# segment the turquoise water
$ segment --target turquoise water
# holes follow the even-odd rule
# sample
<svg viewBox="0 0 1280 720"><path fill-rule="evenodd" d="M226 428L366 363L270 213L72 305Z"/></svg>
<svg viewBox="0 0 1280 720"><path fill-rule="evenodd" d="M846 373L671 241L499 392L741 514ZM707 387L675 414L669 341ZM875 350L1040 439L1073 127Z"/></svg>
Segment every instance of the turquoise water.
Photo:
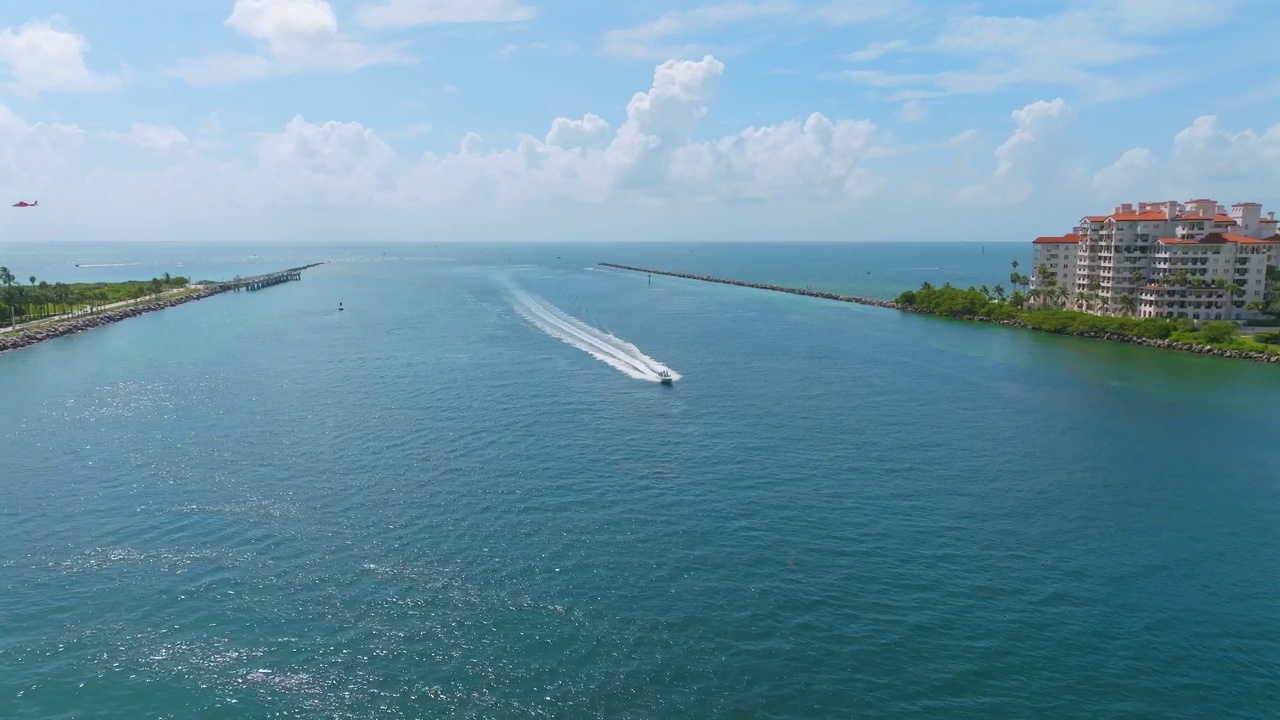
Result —
<svg viewBox="0 0 1280 720"><path fill-rule="evenodd" d="M975 325L738 288L592 269L604 260L885 296L922 280L996 284L1023 248L960 246L444 246L176 249L160 263L135 246L97 249L100 268L73 268L85 249L0 254L15 273L68 280L136 276L131 267L218 278L333 258L297 283L213 298L0 356L0 718L1055 717L1275 717L1280 710L1280 418L1277 368ZM671 389L652 382L647 370L665 365L682 376Z"/></svg>

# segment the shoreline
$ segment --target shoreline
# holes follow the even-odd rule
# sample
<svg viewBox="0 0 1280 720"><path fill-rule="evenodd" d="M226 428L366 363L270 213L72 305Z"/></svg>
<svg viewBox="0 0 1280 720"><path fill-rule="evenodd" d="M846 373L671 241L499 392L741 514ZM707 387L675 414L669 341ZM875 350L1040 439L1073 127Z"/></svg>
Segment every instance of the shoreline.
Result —
<svg viewBox="0 0 1280 720"><path fill-rule="evenodd" d="M25 348L59 337L95 329L141 315L178 306L218 295L251 287L259 279L295 274L299 280L303 271L326 263L313 263L301 267L255 277L201 285L195 291L169 298L157 297L150 301L143 301L124 308L103 311L88 315L51 321L46 325L0 335L0 354ZM280 280L269 284L288 281Z"/></svg>
<svg viewBox="0 0 1280 720"><path fill-rule="evenodd" d="M883 308L914 314L982 323L1065 336L1082 338L1231 359L1246 360L1268 364L1280 364L1280 355L1242 350L1235 350L1206 345L1177 342L1166 339L1157 339L1111 333L1083 332L1055 332L1032 327L1020 320L1001 320L971 315L959 316L934 313L922 308L902 305L896 302L855 296L722 278L711 276L661 270L601 261L600 266L620 270L771 291Z"/></svg>
<svg viewBox="0 0 1280 720"><path fill-rule="evenodd" d="M227 292L224 288L206 288L201 290L176 297L137 304L126 308L106 311L90 315L53 322L47 326L27 329L0 336L0 354L21 349L63 336L91 330L141 315L181 305Z"/></svg>

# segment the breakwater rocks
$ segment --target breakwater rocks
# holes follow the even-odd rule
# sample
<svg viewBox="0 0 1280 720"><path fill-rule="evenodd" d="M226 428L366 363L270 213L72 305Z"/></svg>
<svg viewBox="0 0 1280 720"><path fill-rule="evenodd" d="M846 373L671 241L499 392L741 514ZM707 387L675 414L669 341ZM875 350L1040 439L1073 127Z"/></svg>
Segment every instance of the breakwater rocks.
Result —
<svg viewBox="0 0 1280 720"><path fill-rule="evenodd" d="M719 278L712 276L667 271L613 263L599 263L600 266L629 271L723 284L866 305L907 312L991 324L1083 338L1093 339L1233 359L1247 360L1280 365L1280 355L1259 352L1228 349L1206 345L1177 342L1166 339L1159 339L1109 333L1085 332L1057 332L1036 328L1020 320L995 320L987 317L963 315L959 316L937 314L921 307L901 305L896 302L803 289Z"/></svg>
<svg viewBox="0 0 1280 720"><path fill-rule="evenodd" d="M1178 351L1224 358L1256 361L1271 364L1280 364L1280 355L1260 352L1228 349L1207 345L1179 342L1167 339L1149 338L1111 333L1083 332L1056 332L1035 328L1023 322L1015 320L1004 320L998 321L977 317L960 317L959 319L987 322L1008 327L1014 327L1090 339L1094 339L1161 349ZM909 308L903 308L908 311L925 312Z"/></svg>
<svg viewBox="0 0 1280 720"><path fill-rule="evenodd" d="M609 263L600 263L601 266L630 271L681 278L705 282L709 282L783 293L893 309L900 309L896 302L819 291L728 279L718 278L711 276L682 273Z"/></svg>
<svg viewBox="0 0 1280 720"><path fill-rule="evenodd" d="M25 347L58 337L89 330L143 314L181 305L225 292L223 288L206 288L199 291L181 296L109 311L87 316L56 321L47 326L20 331L12 334L0 336L0 353Z"/></svg>

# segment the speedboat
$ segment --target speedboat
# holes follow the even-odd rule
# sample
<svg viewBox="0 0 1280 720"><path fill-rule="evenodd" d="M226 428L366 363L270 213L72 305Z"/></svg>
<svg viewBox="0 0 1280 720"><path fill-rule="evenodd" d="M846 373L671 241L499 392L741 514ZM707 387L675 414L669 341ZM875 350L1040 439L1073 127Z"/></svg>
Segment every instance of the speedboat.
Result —
<svg viewBox="0 0 1280 720"><path fill-rule="evenodd" d="M660 383L668 385L672 385L674 380L671 374L666 370L660 370L657 374Z"/></svg>

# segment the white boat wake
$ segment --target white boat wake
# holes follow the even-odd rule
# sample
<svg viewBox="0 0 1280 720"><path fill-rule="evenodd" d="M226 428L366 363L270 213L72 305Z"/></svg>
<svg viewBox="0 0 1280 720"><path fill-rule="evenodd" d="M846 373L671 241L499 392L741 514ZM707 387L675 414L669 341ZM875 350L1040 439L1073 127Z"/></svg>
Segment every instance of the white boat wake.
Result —
<svg viewBox="0 0 1280 720"><path fill-rule="evenodd" d="M512 289L508 297L514 309L534 326L546 334L587 353L632 378L656 383L663 380L659 373L665 371L674 382L682 376L662 363L644 354L636 346L600 329L591 326L565 313L546 301L517 289Z"/></svg>

